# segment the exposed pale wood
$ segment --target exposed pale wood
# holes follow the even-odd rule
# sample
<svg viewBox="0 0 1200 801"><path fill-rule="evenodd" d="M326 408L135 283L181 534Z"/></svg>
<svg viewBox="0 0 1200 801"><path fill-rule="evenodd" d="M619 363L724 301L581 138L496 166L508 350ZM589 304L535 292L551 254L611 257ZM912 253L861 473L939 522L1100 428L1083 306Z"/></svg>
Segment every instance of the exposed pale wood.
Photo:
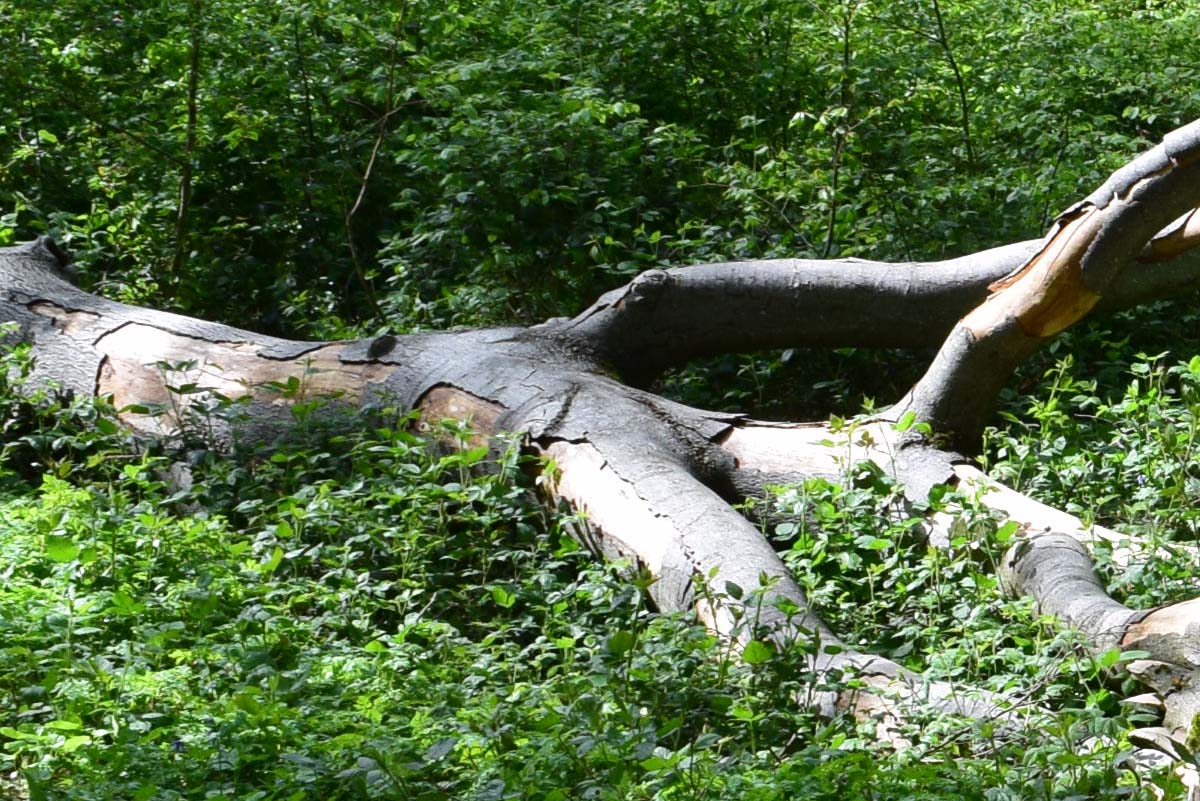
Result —
<svg viewBox="0 0 1200 801"><path fill-rule="evenodd" d="M1161 607L1150 611L1127 627L1121 645L1130 650L1148 650L1155 658L1195 669L1200 669L1200 598Z"/></svg>
<svg viewBox="0 0 1200 801"><path fill-rule="evenodd" d="M994 285L995 292L960 321L946 338L927 371L898 405L932 428L941 441L955 448L974 447L996 396L1014 370L1048 338L1070 326L1090 312L1157 235L1200 202L1200 120L1166 134L1161 143L1112 174L1095 192L1060 215L1042 246L1020 270Z"/></svg>
<svg viewBox="0 0 1200 801"><path fill-rule="evenodd" d="M551 444L543 450L551 462L545 473L546 487L552 495L578 511L580 518L575 525L576 536L593 550L614 559L632 562L634 567L645 569L652 576L660 575L666 555L681 535L671 519L658 515L639 498L634 487L612 470L597 449L589 443L576 444L560 441ZM713 629L729 628L720 624L714 610L706 604L702 615Z"/></svg>
<svg viewBox="0 0 1200 801"><path fill-rule="evenodd" d="M234 399L250 396L273 404L288 405L298 400L334 397L357 407L369 384L381 384L393 371L392 366L370 363L347 363L341 360L344 344L320 346L295 359L266 359L259 344L247 341L211 341L178 334L158 327L130 322L100 336L93 345L102 358L96 385L96 395L111 396L121 418L133 428L167 434L179 427L180 419L197 401L214 394ZM155 410L149 414L132 411L129 407L141 405ZM296 390L288 390L291 379L295 380ZM182 394L171 388L190 387Z"/></svg>
<svg viewBox="0 0 1200 801"><path fill-rule="evenodd" d="M1069 536L1088 548L1104 541L1108 550L1108 558L1118 566L1127 567L1151 557L1172 558L1188 555L1200 557L1200 550L1182 544L1177 546L1175 552L1166 552L1161 546L1153 545L1136 536L1116 531L1097 524L1085 524L1077 517L1018 492L991 478L973 465L962 463L953 467L961 491L978 499L989 508L1018 523L1021 530L1027 532L1055 532Z"/></svg>
<svg viewBox="0 0 1200 801"><path fill-rule="evenodd" d="M1101 229L1104 221L1095 208L1089 207L1079 212L1075 218L1063 221L1044 246L1021 270L991 285L992 295L964 318L962 324L977 340L993 335L1008 318L1016 319L1027 336L1042 338L1056 334L1078 321L1096 305L1100 296L1092 292L1082 281L1082 262L1092 241Z"/></svg>
<svg viewBox="0 0 1200 801"><path fill-rule="evenodd" d="M891 472L895 472L897 445L893 424L882 420L870 420L849 423L836 433L828 423L778 423L745 419L731 426L719 439L717 444L736 459L739 470L760 472L765 475L797 481L809 476L841 477L856 463L866 460L875 462Z"/></svg>
<svg viewBox="0 0 1200 801"><path fill-rule="evenodd" d="M1139 261L1150 263L1157 263L1175 258L1200 245L1200 209L1192 209L1165 229L1151 241L1139 257Z"/></svg>
<svg viewBox="0 0 1200 801"><path fill-rule="evenodd" d="M35 379L77 393L111 396L128 424L144 433L167 434L184 427L193 404L216 398L244 398L264 437L289 420L288 404L320 396L351 406L384 403L421 409L425 421L467 416L482 437L504 428L523 433L528 447L557 463L545 476L550 495L580 511L580 535L598 552L629 559L649 574L649 594L663 611L693 610L734 646L751 638L766 638L782 648L807 645L811 669L821 678L852 674L865 688L820 701L881 721L883 736L895 736L888 723L918 702L979 718L1007 719L1009 702L995 696L973 696L947 684L927 684L895 662L845 648L816 614L763 536L727 502L772 483L840 474L865 458L893 474L911 499L924 499L935 484L953 483L991 511L1018 522L1018 545L1008 559L1012 586L1091 636L1099 648L1114 642L1148 651L1176 677L1165 687L1161 670L1146 670L1166 706L1165 723L1174 737L1196 717L1195 605L1191 602L1162 610L1131 610L1106 597L1083 547L1103 540L1122 563L1133 564L1150 550L1143 544L1032 501L990 481L947 447L968 448L1007 372L1045 339L1097 308L1114 308L1196 286L1200 279L1196 214L1170 219L1196 206L1200 189L1200 122L1174 132L1061 216L1048 237L942 263L886 266L856 260L743 262L647 272L576 317L532 327L384 337L343 343L291 342L103 300L71 287L65 257L48 240L0 252L1 310L36 354ZM645 384L669 366L707 354L799 345L916 345L945 340L929 372L889 414L833 432L826 427L761 423L692 409L623 385L612 377ZM927 442L921 425L902 432L893 424L907 408L932 430ZM930 521L934 543L944 517Z"/></svg>
<svg viewBox="0 0 1200 801"><path fill-rule="evenodd" d="M64 333L73 335L89 328L97 322L99 315L89 312L69 310L52 302L44 300L40 300L29 304L29 309L35 314L48 318L53 321L53 326Z"/></svg>
<svg viewBox="0 0 1200 801"><path fill-rule="evenodd" d="M472 447L480 447L488 444L490 438L500 433L497 423L507 410L501 405L455 387L447 386L434 386L418 400L419 426L422 431L437 433L439 423L446 420L463 421L469 426L470 434L467 444Z"/></svg>

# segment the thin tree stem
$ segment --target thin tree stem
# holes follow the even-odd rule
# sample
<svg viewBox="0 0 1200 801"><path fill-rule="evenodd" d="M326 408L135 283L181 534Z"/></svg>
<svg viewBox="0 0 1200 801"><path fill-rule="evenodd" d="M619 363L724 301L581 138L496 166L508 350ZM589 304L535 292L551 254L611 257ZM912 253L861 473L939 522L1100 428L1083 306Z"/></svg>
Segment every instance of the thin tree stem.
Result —
<svg viewBox="0 0 1200 801"><path fill-rule="evenodd" d="M345 225L348 247L355 276L364 291L374 314L379 315L381 311L372 286L368 280L361 262L355 242L353 227L353 219L363 205L382 144L386 138L388 121L394 110L397 52L407 8L405 3L400 9L389 50L388 74L384 109L379 118L377 131L373 146L359 185L359 189L355 201L345 216Z"/></svg>
<svg viewBox="0 0 1200 801"><path fill-rule="evenodd" d="M932 0L932 5L938 30L938 41L944 52L948 63L954 75L956 84L960 110L960 118L963 138L969 164L973 166L976 160L970 124L970 111L965 82L962 71L955 57L949 40L940 6L939 0Z"/></svg>
<svg viewBox="0 0 1200 801"><path fill-rule="evenodd" d="M177 212L174 229L174 254L167 282L175 285L180 279L187 253L188 221L192 191L194 163L197 140L198 105L197 100L200 68L201 40L200 17L202 0L188 0L188 18L190 41L188 68L187 110L185 145L180 175Z"/></svg>

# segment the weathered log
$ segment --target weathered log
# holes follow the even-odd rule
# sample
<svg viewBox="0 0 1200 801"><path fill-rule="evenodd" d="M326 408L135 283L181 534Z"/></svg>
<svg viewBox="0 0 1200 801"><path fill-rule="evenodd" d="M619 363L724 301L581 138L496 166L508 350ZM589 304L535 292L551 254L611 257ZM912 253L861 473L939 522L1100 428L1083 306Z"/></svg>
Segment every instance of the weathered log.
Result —
<svg viewBox="0 0 1200 801"><path fill-rule="evenodd" d="M821 620L758 529L728 505L770 484L838 473L854 460L857 442L835 455L822 442L830 433L821 427L772 425L690 408L619 382L645 383L667 367L707 354L799 345L923 345L945 340L933 367L899 406L866 426L865 455L891 471L912 497L922 498L935 483L987 484L947 443L967 451L996 390L1032 348L1095 308L1118 308L1196 285L1200 278L1196 214L1179 215L1200 202L1200 122L1174 134L1060 219L1047 238L937 264L879 265L856 260L745 262L648 272L576 316L536 326L396 336L332 343L294 342L105 300L72 286L63 254L47 240L0 251L0 318L18 323L14 337L32 344L35 380L81 395L110 397L126 425L145 436L172 436L185 429L212 398L243 399L249 425L246 431L216 430L209 435L271 437L290 425L290 404L321 395L348 407L394 405L430 416L468 416L481 436L502 431L521 432L529 449L555 463L547 490L583 513L580 537L598 552L627 559L652 577L648 593L662 611L695 610L707 625L738 643L761 638L781 647L805 646L811 669L824 678L850 672L873 690L823 701L884 717L919 699L971 716L1002 717L1007 703L993 696L968 697L948 685L922 686L918 677L894 662L848 649ZM1189 662L1195 629L1190 606L1162 612L1129 610L1103 596L1084 553L1072 543L1107 534L996 489L981 495L1024 525L1023 551L1011 560L1014 585L1097 640L1147 650L1165 665ZM905 411L912 411L920 426L893 426Z"/></svg>
<svg viewBox="0 0 1200 801"><path fill-rule="evenodd" d="M109 301L83 292L66 281L55 248L45 241L0 251L0 280L5 288L0 316L19 324L14 336L33 345L35 381L81 395L111 397L122 422L146 437L172 436L188 428L194 415L204 415L212 396L241 400L248 424L239 437L273 437L288 427L292 403L324 395L345 406L392 404L417 410L427 417L468 417L481 437L500 431L523 431L529 449L554 461L551 491L584 514L581 538L598 553L627 559L654 578L647 591L658 608L667 612L695 609L705 623L739 645L757 637L784 647L805 647L811 670L823 681L855 676L862 688L807 699L820 707L891 719L917 703L975 717L1000 718L1008 713L1003 699L941 683L926 685L918 676L887 659L850 650L810 609L801 590L755 526L732 509L737 461L717 444L742 418L692 409L625 386L605 376L594 355L553 326L430 334L336 343L294 342ZM235 433L211 427L207 430L227 439Z"/></svg>

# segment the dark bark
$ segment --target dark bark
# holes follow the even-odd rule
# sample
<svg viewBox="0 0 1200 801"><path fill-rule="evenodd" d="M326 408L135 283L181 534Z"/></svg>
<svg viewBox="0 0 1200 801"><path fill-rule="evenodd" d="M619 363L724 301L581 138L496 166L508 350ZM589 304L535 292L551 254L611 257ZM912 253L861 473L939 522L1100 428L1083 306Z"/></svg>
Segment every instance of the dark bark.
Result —
<svg viewBox="0 0 1200 801"><path fill-rule="evenodd" d="M347 406L398 405L433 417L468 416L480 435L520 431L529 450L550 456L559 468L547 483L554 495L587 514L577 535L598 553L627 558L654 577L649 593L662 611L695 609L709 627L740 642L762 637L782 648L805 642L815 671L852 671L880 693L818 699L869 714L898 710L882 696L917 697L919 680L897 664L848 649L822 621L757 528L729 505L771 483L840 472L823 426L771 424L690 408L637 389L669 366L709 354L782 347L944 344L932 368L890 416L910 409L933 429L929 438L895 430L886 416L870 425L872 438L854 458L872 458L921 499L935 483L984 482L946 442L967 452L995 393L1014 366L1044 340L1097 308L1117 308L1176 293L1200 282L1197 215L1178 217L1200 201L1200 123L1176 133L1063 215L1048 237L935 264L885 265L855 260L744 262L647 272L576 317L535 326L397 336L333 343L294 342L110 301L81 291L66 281L65 260L48 240L0 251L0 318L18 323L17 337L33 345L34 380L86 396L110 396L127 426L147 436L171 436L187 426L191 407L204 393L173 394L169 387L187 384L232 398L248 396L251 436L272 437L289 424L288 403L324 394ZM1104 597L1080 543L1098 534L1072 518L994 489L982 501L1020 521L1027 535L1011 560L1013 585L1091 636L1098 646L1135 644L1193 677L1198 625L1189 604L1151 612L1126 609ZM1004 700L988 696L967 700L949 686L921 689L945 707L977 716L1002 716ZM1187 702L1171 721L1177 729L1192 707Z"/></svg>
<svg viewBox="0 0 1200 801"><path fill-rule="evenodd" d="M1044 243L1038 239L939 262L885 263L854 259L830 260L777 260L719 263L645 272L628 285L606 294L575 318L547 323L592 352L631 384L646 384L665 370L708 355L800 347L932 347L941 344L959 319L989 296L989 286L1022 268ZM1175 249L1159 248L1162 260L1151 263L1133 259L1098 305L1097 311L1108 312L1179 294L1200 287L1200 252L1181 248L1182 235L1174 237ZM1200 234L1193 231L1189 243Z"/></svg>
<svg viewBox="0 0 1200 801"><path fill-rule="evenodd" d="M1160 145L1123 167L1090 196L1061 214L1041 247L1018 272L994 285L996 291L955 326L924 376L900 405L913 411L956 447L970 447L979 436L995 396L1018 365L1049 339L1086 316L1109 292L1126 267L1143 253L1156 233L1195 208L1200 198L1200 121L1169 134Z"/></svg>

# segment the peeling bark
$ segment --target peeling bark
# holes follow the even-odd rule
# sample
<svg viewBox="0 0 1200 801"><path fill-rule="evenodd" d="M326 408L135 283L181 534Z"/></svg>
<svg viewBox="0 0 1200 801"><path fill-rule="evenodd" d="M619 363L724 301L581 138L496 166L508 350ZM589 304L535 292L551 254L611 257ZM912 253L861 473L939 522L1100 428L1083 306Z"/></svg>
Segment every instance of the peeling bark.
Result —
<svg viewBox="0 0 1200 801"><path fill-rule="evenodd" d="M1200 180L1200 124L1199 120L1167 135L1161 144L1117 171L1095 193L1061 214L1040 249L1013 274L991 285L992 293L955 326L924 376L900 405L936 429L946 442L959 447L968 446L978 438L994 398L1014 369L1047 340L1089 314L1129 264L1136 261L1153 240L1173 246L1188 238L1186 223L1182 236L1174 226L1182 216L1195 208Z"/></svg>
<svg viewBox="0 0 1200 801"><path fill-rule="evenodd" d="M1197 711L1200 619L1193 601L1158 610L1133 610L1107 597L1093 570L1088 546L1105 539L1122 564L1144 558L1147 545L1041 505L993 482L970 465L967 455L997 391L1015 366L1046 340L1092 311L1120 308L1199 286L1200 122L1176 132L1060 217L1047 237L936 264L883 265L857 260L740 262L647 272L575 317L536 326L397 336L333 343L294 342L104 300L72 286L65 256L48 239L0 251L0 318L17 322L17 338L32 344L35 380L81 395L111 397L125 425L145 436L173 436L214 398L245 400L252 436L271 437L290 424L290 404L319 396L349 407L391 405L417 410L428 425L445 417L470 419L478 444L500 431L520 432L528 449L552 463L543 483L550 498L578 511L577 536L596 553L623 559L652 578L648 594L662 611L694 610L707 625L736 644L760 638L780 648L805 647L811 669L823 678L852 674L869 690L807 700L887 722L918 701L977 718L1011 716L1012 700L922 681L899 664L848 648L818 615L758 529L729 505L775 484L839 475L862 458L877 462L917 501L938 484L957 485L999 516L1018 522L1019 538L1005 562L1009 585L1090 638L1096 648L1142 649L1154 667L1138 672L1163 700L1170 735L1188 737ZM638 389L668 367L710 354L795 346L924 346L943 343L930 369L900 404L831 447L828 426L772 424L690 408ZM928 523L931 542L945 541L943 517ZM923 427L894 426L910 410Z"/></svg>

